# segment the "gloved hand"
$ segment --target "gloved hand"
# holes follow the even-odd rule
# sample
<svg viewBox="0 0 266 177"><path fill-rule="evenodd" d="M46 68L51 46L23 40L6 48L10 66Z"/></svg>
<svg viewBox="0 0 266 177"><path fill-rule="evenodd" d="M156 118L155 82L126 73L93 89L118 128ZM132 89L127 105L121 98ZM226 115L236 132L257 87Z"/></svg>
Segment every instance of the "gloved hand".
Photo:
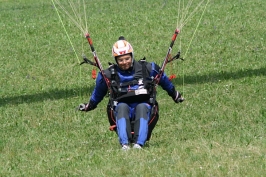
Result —
<svg viewBox="0 0 266 177"><path fill-rule="evenodd" d="M79 104L78 108L76 108L80 111L86 111L84 112L90 111L96 108L98 106L94 106L94 103L91 101L88 103Z"/></svg>
<svg viewBox="0 0 266 177"><path fill-rule="evenodd" d="M84 104L78 104L80 105L76 108L80 111L87 111L86 106L89 104L87 103L82 103Z"/></svg>
<svg viewBox="0 0 266 177"><path fill-rule="evenodd" d="M184 101L184 99L181 94L182 93L180 93L177 91L175 91L175 93L172 97L175 102L176 103L180 103Z"/></svg>

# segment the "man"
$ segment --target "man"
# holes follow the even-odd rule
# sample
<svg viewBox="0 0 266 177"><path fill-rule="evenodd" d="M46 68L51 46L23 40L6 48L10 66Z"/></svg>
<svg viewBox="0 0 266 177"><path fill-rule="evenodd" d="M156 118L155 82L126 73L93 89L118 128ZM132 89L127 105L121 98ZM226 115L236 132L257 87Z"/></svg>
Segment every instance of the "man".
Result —
<svg viewBox="0 0 266 177"><path fill-rule="evenodd" d="M108 84L109 86L109 91L110 99L107 108L108 117L111 126L110 129L115 130L118 135L120 143L124 151L130 149L130 145L132 142L133 148L141 149L149 139L159 117L158 110L159 112L158 104L156 100L156 90L154 80L160 70L159 66L152 62L150 63L145 61L145 59L139 61L135 61L134 56L133 49L130 43L126 41L122 35L117 42L113 45L112 54L115 60L116 64L112 64L108 69L104 70L104 77L101 72L98 74L95 87L89 102L79 106L79 110L84 111L90 111L96 108L97 106L108 92ZM158 83L173 99L177 103L181 102L184 100L179 92L175 90L174 85L169 80L167 76L163 73Z"/></svg>

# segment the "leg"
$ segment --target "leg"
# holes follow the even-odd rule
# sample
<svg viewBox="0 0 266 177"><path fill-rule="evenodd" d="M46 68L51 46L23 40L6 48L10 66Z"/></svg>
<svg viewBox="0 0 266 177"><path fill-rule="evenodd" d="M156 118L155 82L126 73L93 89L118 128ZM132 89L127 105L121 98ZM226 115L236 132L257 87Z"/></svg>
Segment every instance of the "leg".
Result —
<svg viewBox="0 0 266 177"><path fill-rule="evenodd" d="M117 132L119 137L119 141L121 145L129 144L132 138L131 131L130 118L129 120L130 109L128 105L124 103L119 103L116 108L115 111L116 118Z"/></svg>
<svg viewBox="0 0 266 177"><path fill-rule="evenodd" d="M151 106L149 104L145 103L141 103L137 105L135 109L135 115L134 132L134 143L140 144L142 146L144 145L147 139L148 135L148 125L150 117Z"/></svg>

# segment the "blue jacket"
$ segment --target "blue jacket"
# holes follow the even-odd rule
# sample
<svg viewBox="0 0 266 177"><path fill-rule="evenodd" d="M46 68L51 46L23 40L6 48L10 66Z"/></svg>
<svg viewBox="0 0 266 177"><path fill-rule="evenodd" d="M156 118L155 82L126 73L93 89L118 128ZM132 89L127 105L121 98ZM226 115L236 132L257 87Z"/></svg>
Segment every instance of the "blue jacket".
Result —
<svg viewBox="0 0 266 177"><path fill-rule="evenodd" d="M96 85L93 91L92 95L90 99L90 102L93 102L95 107L99 104L107 93L108 92L108 88L106 83L101 73L99 72L96 79ZM158 84L159 85L167 92L169 96L173 97L175 93L175 88L174 86L165 73L163 73L161 78ZM134 75L136 70L137 69L133 67L133 69L129 71L123 71L118 68L116 64L116 70L119 77L121 83L126 82L128 82L134 80ZM154 77L159 73L160 67L153 62L149 63L147 63L148 72L150 77ZM108 72L108 69L103 71L106 73ZM107 76L109 75L107 74L106 74Z"/></svg>

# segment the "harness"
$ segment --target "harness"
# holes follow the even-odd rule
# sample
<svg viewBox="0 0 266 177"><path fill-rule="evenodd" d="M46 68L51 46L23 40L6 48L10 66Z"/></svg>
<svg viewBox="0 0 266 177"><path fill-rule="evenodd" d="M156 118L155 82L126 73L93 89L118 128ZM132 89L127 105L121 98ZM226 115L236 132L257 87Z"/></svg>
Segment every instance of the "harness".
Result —
<svg viewBox="0 0 266 177"><path fill-rule="evenodd" d="M104 72L109 80L110 78L110 83L109 102L107 108L108 115L110 124L110 130L112 131L116 130L116 123L113 111L119 102L131 103L138 102L144 102L148 103L152 106L151 117L149 124L151 124L156 118L156 116L158 120L158 104L156 101L156 92L155 85L153 81L153 77L149 77L152 70L151 64L145 61L145 57L139 61L135 61L133 66L135 71L132 81L125 82L121 83L117 70L118 65L109 63L109 68ZM135 86L139 87L136 90L131 88Z"/></svg>
<svg viewBox="0 0 266 177"><path fill-rule="evenodd" d="M154 98L154 89L155 85L152 81L153 78L150 77L151 68L148 62L146 62L145 57L144 59L137 61L139 62L134 62L134 70L135 72L133 76L133 80L125 82L121 82L120 79L117 69L118 66L115 64L110 65L108 69L106 71L106 75L110 80L110 99L112 107L117 106L118 101L119 102L131 103L138 102L146 102L153 105L154 101L150 98Z"/></svg>

